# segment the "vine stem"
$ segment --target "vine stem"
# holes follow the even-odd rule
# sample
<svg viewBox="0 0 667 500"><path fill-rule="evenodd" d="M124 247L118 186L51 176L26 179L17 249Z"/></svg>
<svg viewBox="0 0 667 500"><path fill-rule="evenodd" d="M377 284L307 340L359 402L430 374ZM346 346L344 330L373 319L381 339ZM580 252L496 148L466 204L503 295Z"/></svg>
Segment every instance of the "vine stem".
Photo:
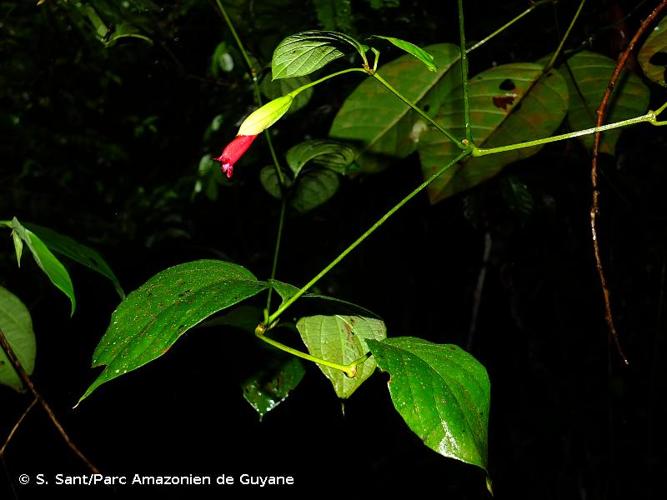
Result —
<svg viewBox="0 0 667 500"><path fill-rule="evenodd" d="M277 235L275 243L272 262L271 277L269 285L265 313L267 316L270 309L273 292L273 281L276 276L284 223L286 209L285 192L287 182L271 138L269 130L265 130L264 134L270 153L280 188L281 195L281 206L278 225ZM242 41L239 36L230 17L220 0L215 0L218 8L237 45L247 66L252 82L256 104L261 107L262 103L261 94L255 69ZM299 91L306 89L302 88Z"/></svg>
<svg viewBox="0 0 667 500"><path fill-rule="evenodd" d="M542 1L535 2L524 11L515 17L481 40L477 42L467 49L466 53L469 53L485 44L493 38L507 29L537 8L543 5L554 2L554 0L540 0Z"/></svg>
<svg viewBox="0 0 667 500"><path fill-rule="evenodd" d="M296 293L282 303L280 307L268 317L264 325L260 325L267 329L271 328L284 311L287 309L316 283L381 226L393 215L418 194L426 188L451 167L470 154L468 150L462 152L452 160L433 174L401 200L388 211L360 236L305 285L299 289Z"/></svg>
<svg viewBox="0 0 667 500"><path fill-rule="evenodd" d="M568 39L571 32L584 7L586 0L581 0L579 4L578 8L565 33L563 37L562 37L556 50L553 54L548 63L543 69L543 73L547 73L554 65L557 59L562 51L566 41Z"/></svg>
<svg viewBox="0 0 667 500"><path fill-rule="evenodd" d="M279 256L281 243L284 229L284 224L287 202L285 197L283 195L281 202L279 221L273 257L270 279L269 283L272 284L275 279L276 275ZM273 291L274 291L274 287L270 286L268 290L267 301L265 311L266 309L266 316L270 310Z"/></svg>
<svg viewBox="0 0 667 500"><path fill-rule="evenodd" d="M379 82L387 89L426 120L458 147L463 150L468 151L468 147L459 140L455 138L452 134L440 125L431 117L413 103L406 98L388 82L376 72L372 72L371 76Z"/></svg>
<svg viewBox="0 0 667 500"><path fill-rule="evenodd" d="M667 105L667 103L655 111L649 111L644 115L621 121L577 131L544 138L487 149L474 147L472 151L472 156L484 156L531 147L593 134L641 123L649 123L656 126L664 126L665 122L658 121L657 118Z"/></svg>
<svg viewBox="0 0 667 500"><path fill-rule="evenodd" d="M467 145L473 145L472 129L470 119L469 87L468 76L468 61L465 38L464 17L463 0L458 0L458 18L460 45L461 74L464 112L464 122Z"/></svg>
<svg viewBox="0 0 667 500"><path fill-rule="evenodd" d="M599 167L598 161L601 138L600 131L596 131L594 138L591 167L592 199L590 213L590 225L595 265L601 288L604 302L605 318L610 335L623 362L627 366L629 362L622 348L614 320L611 304L611 296L601 256L598 231L598 219L600 212ZM626 48L620 55L597 111L597 124L599 128L605 120L612 93L630 56L639 40L660 14L667 6L667 0L662 0L642 22ZM665 108L664 104L654 115L658 114Z"/></svg>
<svg viewBox="0 0 667 500"><path fill-rule="evenodd" d="M71 451L80 458L93 473L99 473L99 471L74 443L69 436L42 395L38 392L29 376L23 367L2 330L0 330L0 347L5 353L10 363L27 389L31 392L35 399L44 410L55 427ZM14 428L19 426L24 414ZM5 446L1 449L4 453Z"/></svg>
<svg viewBox="0 0 667 500"><path fill-rule="evenodd" d="M365 355L347 365L340 364L316 357L288 346L273 339L266 336L266 329L262 323L255 329L255 334L259 339L272 346L280 350L305 360L313 362L317 364L325 366L342 371L349 377L352 378L356 376L357 366L367 360L370 354Z"/></svg>
<svg viewBox="0 0 667 500"><path fill-rule="evenodd" d="M32 402L30 404L16 422L12 428L5 441L0 449L0 458L4 457L5 452L11 441L17 432L27 416L34 407L38 402L37 398L33 398Z"/></svg>
<svg viewBox="0 0 667 500"><path fill-rule="evenodd" d="M247 66L250 77L253 85L254 95L257 106L262 106L262 101L261 94L259 86L257 73L247 52L237 32L231 19L223 5L221 0L215 0L217 6L238 47ZM282 192L286 184L285 176L283 172L272 142L269 131L265 129L264 133L272 158Z"/></svg>

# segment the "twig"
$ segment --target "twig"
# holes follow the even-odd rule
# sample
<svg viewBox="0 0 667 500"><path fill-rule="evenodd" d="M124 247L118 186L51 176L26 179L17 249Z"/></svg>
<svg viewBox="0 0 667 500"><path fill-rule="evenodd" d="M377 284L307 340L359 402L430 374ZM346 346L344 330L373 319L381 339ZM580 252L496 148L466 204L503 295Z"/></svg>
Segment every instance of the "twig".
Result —
<svg viewBox="0 0 667 500"><path fill-rule="evenodd" d="M16 433L29 413L37 402L37 398L34 398L30 404L23 413L14 425L7 437L4 443L0 449L0 457L3 457L8 446Z"/></svg>
<svg viewBox="0 0 667 500"><path fill-rule="evenodd" d="M610 335L623 362L627 366L629 362L623 351L614 322L611 305L610 293L602 261L599 242L597 222L600 211L600 194L598 177L599 173L598 159L601 140L601 133L595 132L591 168L592 202L590 213L590 222L595 264L603 295L605 314L605 319L607 323ZM603 126L612 93L630 56L638 41L646 32L649 27L667 6L667 0L661 0L660 4L645 18L625 49L620 55L597 111L597 121L596 126Z"/></svg>
<svg viewBox="0 0 667 500"><path fill-rule="evenodd" d="M71 451L83 461L93 473L99 473L99 471L79 449L71 439L55 415L53 411L41 394L36 389L29 376L21 364L2 330L0 330L0 347L6 354L8 359L23 383L33 395L36 401L40 404L59 433Z"/></svg>
<svg viewBox="0 0 667 500"><path fill-rule="evenodd" d="M484 236L484 248L481 267L478 276L477 284L474 292L473 301L474 299L473 305L471 321L468 335L467 348L469 350L471 349L476 331L481 299L491 253L492 245L492 239L490 233L486 232Z"/></svg>

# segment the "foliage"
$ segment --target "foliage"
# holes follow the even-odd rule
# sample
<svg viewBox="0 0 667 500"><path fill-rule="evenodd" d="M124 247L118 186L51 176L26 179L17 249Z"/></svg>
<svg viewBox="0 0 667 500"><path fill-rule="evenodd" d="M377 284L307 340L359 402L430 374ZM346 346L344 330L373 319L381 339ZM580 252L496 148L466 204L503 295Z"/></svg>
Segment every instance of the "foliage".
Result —
<svg viewBox="0 0 667 500"><path fill-rule="evenodd" d="M153 360L167 366L199 340L201 331L222 331L223 346L232 346L233 328L273 346L259 364L238 356L240 392L261 419L279 407L310 377L303 360L315 363L340 399L365 398L374 386L366 381L379 371L388 373L388 393L396 412L426 447L489 473L494 467L487 457L491 385L485 365L453 343L457 327L440 313L441 304L421 290L417 312L399 325L391 308L382 307L382 318L346 299L365 278L362 271L339 263L406 204L426 189L431 205L458 196L488 236L499 212L509 210L511 223L521 227L546 208L549 198L540 194L541 160L556 150L551 135L573 138L594 124L594 114L615 65L614 56L592 46L551 57L553 43L507 51L498 61L480 53L471 76L462 73L461 50L475 56L478 45L462 46L433 16L426 22L415 11L407 24L387 21L406 6L397 1L314 0L308 3L272 0L268 2L182 2L166 9L151 2L44 2L39 6L3 7L5 37L0 44L0 83L9 105L0 115L8 164L15 165L0 206L8 219L0 222L10 231L18 264L27 250L51 283L69 299L72 316L76 308L75 286L90 289L58 259L61 255L108 279L121 298L92 356L92 367L104 367L80 397L79 404L95 392L96 404L106 404L113 385L94 391L116 378L142 377ZM15 295L0 286L0 328L28 373L32 373L37 348L28 310ZM638 74L628 71L613 95L607 121L662 124L658 115L647 113L651 90ZM372 281L373 295L399 295L401 304L411 301L411 289L400 278L403 269L442 270L456 276L458 265L423 249L424 262L392 262ZM657 28L639 50L638 61L648 79L664 87L664 33ZM231 179L224 178L214 158L221 146L231 141L238 129L240 135L258 137ZM601 152L622 157L622 127L604 132ZM21 390L20 381L0 351L0 383ZM125 296L120 280L102 255L108 255L135 290ZM13 283L25 297L30 267ZM19 277L4 248L3 271ZM337 289L334 271L349 280L344 292ZM433 339L416 326L437 323ZM494 356L478 348L474 353L487 364ZM578 138L586 149L592 146L591 132ZM459 209L453 201L428 213ZM364 214L371 212L381 217L371 226ZM80 73L91 79L88 86L75 82ZM37 25L45 32L42 40L33 37ZM34 77L35 85L24 89L26 76ZM212 14L213 5L222 8L220 20ZM115 299L101 297L110 312ZM480 282L490 261L486 251ZM300 287L274 279L284 275ZM404 198L382 214L401 192ZM377 18L388 23L368 29ZM374 30L397 36L370 35ZM471 130L473 143L462 141ZM372 247L378 256L388 248Z"/></svg>

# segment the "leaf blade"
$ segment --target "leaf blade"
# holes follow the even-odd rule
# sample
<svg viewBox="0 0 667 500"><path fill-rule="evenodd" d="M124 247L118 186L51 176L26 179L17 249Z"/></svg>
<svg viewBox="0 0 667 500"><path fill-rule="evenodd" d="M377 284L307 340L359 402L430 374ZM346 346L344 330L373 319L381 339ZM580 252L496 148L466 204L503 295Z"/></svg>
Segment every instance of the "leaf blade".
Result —
<svg viewBox="0 0 667 500"><path fill-rule="evenodd" d="M588 51L581 51L568 59L566 63L570 69L563 72L570 90L571 100L568 115L568 122L572 130L578 130L595 127L596 123L596 111L607 88L608 83L616 64L614 60L603 55ZM616 85L610 101L605 122L609 123L623 120L643 114L648 108L650 93L648 89L634 73L625 72ZM618 129L603 132L599 151L609 154L614 155L616 144L623 130ZM579 140L587 149L592 150L594 135L580 136Z"/></svg>
<svg viewBox="0 0 667 500"><path fill-rule="evenodd" d="M421 133L425 128L423 120L408 106L399 100L374 79L370 78L363 81L348 97L334 119L328 135L333 139L349 142L360 147L360 153L357 160L363 172L375 172L381 170L378 159L389 158L403 158L414 152L420 140ZM378 73L389 82L410 101L427 110L428 116L435 116L443 98L460 83L459 47L451 44L435 44L425 48L434 56L438 70L434 72L429 71L418 61L408 54L379 67Z"/></svg>
<svg viewBox="0 0 667 500"><path fill-rule="evenodd" d="M322 31L312 30L291 35L282 40L273 53L272 62L272 79L277 79L304 76L318 70L345 55L344 48L353 47L362 57L365 51L363 46L353 38L342 33L331 31Z"/></svg>
<svg viewBox="0 0 667 500"><path fill-rule="evenodd" d="M30 223L23 225L39 237L46 245L52 251L67 257L101 275L110 280L121 299L126 297L118 279L115 275L111 268L101 255L94 249L78 242L72 238L45 227Z"/></svg>
<svg viewBox="0 0 667 500"><path fill-rule="evenodd" d="M359 359L368 352L367 339L380 340L386 338L386 328L383 321L377 319L358 316L348 316L340 315L326 316L318 315L300 318L296 325L303 341L311 355L343 365L349 364ZM357 366L357 375L352 378L346 376L343 372L329 367L318 365L323 374L329 379L338 397L345 399L349 398L375 370L376 364L372 357Z"/></svg>
<svg viewBox="0 0 667 500"><path fill-rule="evenodd" d="M0 327L21 365L29 375L33 373L36 354L36 340L29 311L20 299L0 285ZM4 351L0 347L0 384L8 386L19 392L24 390L23 383L9 361Z"/></svg>
<svg viewBox="0 0 667 500"><path fill-rule="evenodd" d="M491 68L480 73L470 80L469 89L472 129L473 137L478 147L490 148L530 140L549 135L560 126L567 111L569 93L564 79L557 70L552 70L543 77L542 72L543 65L531 63L512 63ZM468 189L498 174L507 164L536 154L541 147L533 147L480 157L469 158L451 168L429 186L428 192L431 203L435 203L464 190ZM460 151L435 129L429 129L424 134L418 148L424 178L427 178L458 155ZM456 136L464 137L462 95L461 87L457 87L444 100L435 121L447 127Z"/></svg>
<svg viewBox="0 0 667 500"><path fill-rule="evenodd" d="M267 413L273 410L284 401L295 388L299 385L305 374L305 370L301 361L297 358L292 357L261 370L247 379L242 383L243 397L258 414L261 421Z"/></svg>
<svg viewBox="0 0 667 500"><path fill-rule="evenodd" d="M28 247L35 261L40 268L47 276L53 285L67 296L70 301L71 309L71 315L73 315L76 308L76 300L72 281L66 268L55 256L38 236L21 224L15 216L10 223L13 230Z"/></svg>
<svg viewBox="0 0 667 500"><path fill-rule="evenodd" d="M101 385L130 371L137 369L165 354L183 334L211 315L249 298L266 289L266 283L257 281L253 274L241 266L227 262L212 260L198 260L169 268L157 274L128 296L113 313L109 327L94 352L92 367L105 365L103 371L88 388L79 402L86 398Z"/></svg>
<svg viewBox="0 0 667 500"><path fill-rule="evenodd" d="M434 57L428 52L422 48L408 41L393 37L378 35L374 35L371 37L385 40L387 41L396 47L406 52L414 57L425 65L429 71L433 72L437 71L437 68Z"/></svg>
<svg viewBox="0 0 667 500"><path fill-rule="evenodd" d="M469 354L454 345L436 344L414 337L395 337L381 342L369 340L368 345L380 368L391 375L388 385L393 404L410 429L423 440L424 444L441 455L459 460L487 470L488 422L490 395L490 383L485 368Z"/></svg>

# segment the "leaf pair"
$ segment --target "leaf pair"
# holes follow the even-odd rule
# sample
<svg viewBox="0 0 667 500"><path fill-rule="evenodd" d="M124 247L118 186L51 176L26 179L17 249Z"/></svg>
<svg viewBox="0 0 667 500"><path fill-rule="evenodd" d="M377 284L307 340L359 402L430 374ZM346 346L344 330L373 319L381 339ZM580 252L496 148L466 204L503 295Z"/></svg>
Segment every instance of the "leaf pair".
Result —
<svg viewBox="0 0 667 500"><path fill-rule="evenodd" d="M35 261L56 288L60 290L69 298L71 306L71 314L75 314L76 302L73 285L67 270L53 252L60 254L102 275L111 281L120 297L124 298L124 293L118 280L111 269L98 252L48 228L32 224L28 225L22 225L15 216L11 221L0 221L0 226L11 228L18 265L20 266L24 245L28 247Z"/></svg>
<svg viewBox="0 0 667 500"><path fill-rule="evenodd" d="M356 309L359 314L306 316L300 319L296 326L311 355L340 364L348 364L361 359L370 351L373 355L359 364L357 375L350 379L339 371L326 367L320 367L339 397L347 398L373 373L377 365L391 374L389 389L394 405L411 429L423 439L425 444L439 453L486 468L486 428L488 420L489 382L484 368L471 356L454 346L433 344L420 339L406 338L386 339L386 328L383 322L362 308L341 302ZM93 354L93 366L104 366L104 370L82 396L81 401L103 384L144 365L166 353L181 335L213 314L225 310L266 290L269 283L259 281L247 269L232 263L213 260L200 260L172 267L157 274L128 296L113 313L110 325ZM244 383L244 397L262 416L283 401L302 379L304 372L299 360L279 358L274 365L267 366ZM298 290L289 284L273 281L274 290L285 300Z"/></svg>
<svg viewBox="0 0 667 500"><path fill-rule="evenodd" d="M344 56L352 48L361 58L365 67L369 67L366 54L370 49L367 45L360 43L352 37L343 33L332 31L317 31L313 30L294 34L284 39L275 49L272 60L272 74L274 80L278 79L305 76ZM409 42L393 37L374 35L370 37L385 40L420 61L431 71L436 71L436 65L433 56L423 49ZM377 57L380 52L374 51Z"/></svg>
<svg viewBox="0 0 667 500"><path fill-rule="evenodd" d="M594 115L615 64L613 60L590 52L581 52L571 57L563 67L542 74L546 58L536 63L514 63L491 68L471 78L469 83L471 118L474 141L478 147L487 148L502 146L549 136L558 128L567 114L569 127L575 131L595 126ZM380 170L388 160L404 158L418 149L424 177L429 177L461 151L416 114L408 106L391 95L376 81L369 79L360 84L346 100L335 118L330 131L331 138L360 143L362 154L357 160L363 171L372 172ZM425 48L435 57L437 71L433 74L406 55L381 67L379 73L410 101L419 106L456 137L464 137L463 104L458 47L447 44L437 44ZM509 163L534 155L541 148L536 147L483 157L468 158L445 173L429 187L430 200L434 203L495 176ZM611 122L637 116L645 111L648 104L648 90L635 75L629 74L617 89L607 119ZM602 151L613 154L620 131L609 131L603 135ZM585 136L580 140L590 148L593 136Z"/></svg>
<svg viewBox="0 0 667 500"><path fill-rule="evenodd" d="M286 193L282 192L279 180L274 166L266 166L260 172L260 181L268 193L277 199L281 199L283 195L288 196L289 204L300 213L305 213L327 202L337 191L340 185L339 174L346 174L354 169L355 148L340 142L329 140L309 140L294 146L287 151L286 158L291 174L291 179L287 179Z"/></svg>

